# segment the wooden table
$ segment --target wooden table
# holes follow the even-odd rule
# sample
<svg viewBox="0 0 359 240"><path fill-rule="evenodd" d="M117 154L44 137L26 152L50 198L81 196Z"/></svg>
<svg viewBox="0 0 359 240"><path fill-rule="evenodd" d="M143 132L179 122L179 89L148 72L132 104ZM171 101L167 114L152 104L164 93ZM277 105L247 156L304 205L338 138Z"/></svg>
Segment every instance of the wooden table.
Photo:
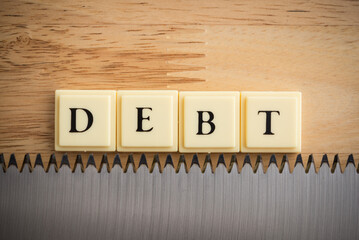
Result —
<svg viewBox="0 0 359 240"><path fill-rule="evenodd" d="M359 156L359 3L355 1L334 0L294 1L226 1L222 0L172 1L161 0L139 1L71 1L1 0L0 8L0 153L4 153L6 163L14 152L18 162L22 161L25 153L29 153L33 164L36 153L41 153L45 166L54 150L54 90L59 89L161 89L194 90L299 91L303 92L302 155L305 162L311 153L318 168L323 154L327 154L330 164L337 153L342 166L351 153L357 162ZM264 166L268 165L270 154L263 154ZM292 168L296 155L290 153L289 158ZM95 159L98 164L101 160L101 153L95 153ZM73 165L76 153L70 153L70 158ZM200 154L199 159L202 165L206 154ZM238 161L243 161L244 154L237 154ZM128 158L126 153L120 155L123 162ZM160 162L164 163L166 154L161 154ZM61 153L56 153L57 161L61 161ZM191 155L186 155L186 161L191 162ZM226 163L230 161L230 155L225 155ZM140 155L135 154L136 165ZM152 155L148 155L148 161L152 161ZM175 161L179 154L174 152ZM218 155L212 155L215 161ZM257 157L253 154L252 161Z"/></svg>

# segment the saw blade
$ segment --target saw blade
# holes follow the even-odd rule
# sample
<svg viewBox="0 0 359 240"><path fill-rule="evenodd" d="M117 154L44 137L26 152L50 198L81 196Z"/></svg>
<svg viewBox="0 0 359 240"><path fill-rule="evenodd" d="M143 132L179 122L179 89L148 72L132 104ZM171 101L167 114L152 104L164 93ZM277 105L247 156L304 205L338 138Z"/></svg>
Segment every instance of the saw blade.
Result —
<svg viewBox="0 0 359 240"><path fill-rule="evenodd" d="M285 162L280 174L276 165L272 163L264 174L262 163L257 164L255 174L250 163L245 163L240 173L236 171L229 172L221 162L213 173L210 164L205 165L204 172L195 161L187 172L183 164L176 170L169 159L161 174L157 163L150 172L144 161L134 173L133 164L127 164L125 173L118 160L109 173L104 166L98 173L93 160L88 161L85 172L81 159L78 159L74 172L64 160L58 170L55 164L51 164L47 172L37 162L37 167L30 168L28 163L23 165L21 174L12 162L6 172L0 171L0 239L7 239L327 239L359 239L359 175L353 164L349 163L343 174L337 168L333 173L327 164L323 164L317 174L313 167L306 172L302 165L298 163L291 174Z"/></svg>

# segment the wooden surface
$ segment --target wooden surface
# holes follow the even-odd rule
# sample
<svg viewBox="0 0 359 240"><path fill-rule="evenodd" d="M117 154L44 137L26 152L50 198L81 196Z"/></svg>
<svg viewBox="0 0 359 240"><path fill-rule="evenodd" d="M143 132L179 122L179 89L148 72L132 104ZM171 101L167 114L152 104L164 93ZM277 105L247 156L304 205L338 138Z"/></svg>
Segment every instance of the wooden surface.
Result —
<svg viewBox="0 0 359 240"><path fill-rule="evenodd" d="M0 153L4 153L7 161L9 154L14 153L21 162L25 153L42 153L45 163L54 149L54 90L60 89L147 89L269 91L293 90L303 92L302 154L306 160L309 154L314 154L316 163L322 154L327 153L330 161L339 153L342 161L346 161L348 155L352 153L357 161L359 152L359 42L359 2L339 0L305 1L226 1L222 0L178 1L38 1L1 0L0 5ZM295 156L291 155L290 162L294 163Z"/></svg>

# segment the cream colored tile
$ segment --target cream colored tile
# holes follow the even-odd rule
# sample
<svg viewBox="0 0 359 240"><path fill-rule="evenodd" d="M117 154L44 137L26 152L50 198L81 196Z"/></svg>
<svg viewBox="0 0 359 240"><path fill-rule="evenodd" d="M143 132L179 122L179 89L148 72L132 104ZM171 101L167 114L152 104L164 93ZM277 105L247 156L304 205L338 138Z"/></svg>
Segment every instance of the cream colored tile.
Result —
<svg viewBox="0 0 359 240"><path fill-rule="evenodd" d="M180 92L179 95L179 116L180 114L179 123L179 152L239 152L239 129L240 124L239 115L239 92L219 92Z"/></svg>
<svg viewBox="0 0 359 240"><path fill-rule="evenodd" d="M104 90L57 90L55 94L55 151L115 151L116 145L116 91Z"/></svg>
<svg viewBox="0 0 359 240"><path fill-rule="evenodd" d="M118 138L117 151L135 152L139 151L144 152L158 152L177 151L178 147L178 92L170 90L147 91L121 90L118 93L118 109L117 113L118 121Z"/></svg>
<svg viewBox="0 0 359 240"><path fill-rule="evenodd" d="M241 129L241 152L300 152L301 148L301 92L241 92Z"/></svg>

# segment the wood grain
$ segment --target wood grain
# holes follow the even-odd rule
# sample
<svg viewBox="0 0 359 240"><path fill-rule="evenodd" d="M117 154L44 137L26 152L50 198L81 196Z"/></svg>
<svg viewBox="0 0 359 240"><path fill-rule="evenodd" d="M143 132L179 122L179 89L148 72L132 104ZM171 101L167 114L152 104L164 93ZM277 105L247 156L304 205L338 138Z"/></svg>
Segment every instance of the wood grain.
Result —
<svg viewBox="0 0 359 240"><path fill-rule="evenodd" d="M0 151L7 155L15 153L21 161L25 153L49 155L54 151L54 90L59 89L132 89L222 90L254 90L258 91L281 90L294 90L303 92L302 155L327 153L332 160L335 154L346 156L359 153L359 36L359 3L355 1L330 0L322 1L286 1L284 5L279 1L168 1L79 1L17 1L0 1ZM290 160L293 166L295 157Z"/></svg>
<svg viewBox="0 0 359 240"><path fill-rule="evenodd" d="M289 0L285 1L275 0L266 1L260 0L241 1L231 0L199 0L195 1L187 0L180 1L170 0L151 0L147 1L129 0L120 1L112 0L97 1L93 0L86 1L56 0L27 0L23 1L15 0L1 0L2 14L0 23L25 24L47 25L80 24L86 26L99 24L104 25L116 25L120 24L127 25L137 24L156 25L249 25L358 25L359 21L358 11L359 7L358 1L333 0L315 0L311 1L301 0Z"/></svg>

